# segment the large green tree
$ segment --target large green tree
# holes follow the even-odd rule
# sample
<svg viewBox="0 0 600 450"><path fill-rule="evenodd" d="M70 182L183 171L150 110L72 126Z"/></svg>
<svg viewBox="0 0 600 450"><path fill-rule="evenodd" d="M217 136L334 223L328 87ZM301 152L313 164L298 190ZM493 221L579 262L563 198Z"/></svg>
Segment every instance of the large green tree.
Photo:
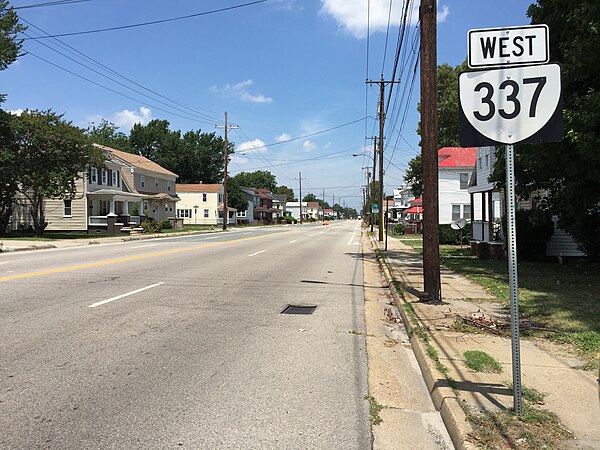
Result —
<svg viewBox="0 0 600 450"><path fill-rule="evenodd" d="M63 120L63 116L50 111L27 111L14 118L15 157L18 164L14 166L18 179L18 190L25 200L20 201L30 208L36 234L40 236L47 225L44 208L44 198L73 198L76 194L76 181L89 165L98 167L103 165L104 159L102 152L93 146L84 131Z"/></svg>
<svg viewBox="0 0 600 450"><path fill-rule="evenodd" d="M109 147L124 151L131 151L129 138L125 133L118 131L119 127L103 119L98 125L94 124L89 127L86 131L86 134L91 137L92 142Z"/></svg>
<svg viewBox="0 0 600 450"><path fill-rule="evenodd" d="M153 119L146 126L139 123L134 124L130 132L129 140L132 152L145 157L170 170L175 165L180 145L181 135L180 131L172 131L169 129L170 123L166 120Z"/></svg>
<svg viewBox="0 0 600 450"><path fill-rule="evenodd" d="M179 151L173 166L168 168L179 175L178 182L183 183L221 183L223 179L224 169L224 139L214 133L204 133L199 130L195 131L185 132L180 140ZM228 154L231 155L234 151L233 143L229 143Z"/></svg>
<svg viewBox="0 0 600 450"><path fill-rule="evenodd" d="M286 201L289 202L293 202L298 201L296 197L293 189L288 187L284 185L280 185L282 186L277 186L273 192L276 194L285 194L286 196Z"/></svg>
<svg viewBox="0 0 600 450"><path fill-rule="evenodd" d="M248 201L244 195L238 182L234 177L228 177L227 188L228 201L228 205L234 208L238 211L243 211L247 209L248 205Z"/></svg>
<svg viewBox="0 0 600 450"><path fill-rule="evenodd" d="M0 109L0 236L6 232L12 212L13 198L18 186L18 174L16 169L18 165L16 157L13 123L14 117Z"/></svg>
<svg viewBox="0 0 600 450"><path fill-rule="evenodd" d="M442 64L437 67L437 89L438 148L449 147L456 147L460 146L458 134L458 76L461 72L469 70L466 60L462 64L454 67L446 63ZM404 179L411 184L413 194L418 197L422 195L423 189L422 164L421 155L416 155L409 163L409 169L406 171ZM418 123L417 133L421 136L421 122ZM420 104L417 109L420 111Z"/></svg>
<svg viewBox="0 0 600 450"><path fill-rule="evenodd" d="M236 179L240 186L256 188L257 189L267 189L272 192L277 188L276 180L276 176L269 172L264 170L258 170L253 172L241 172L235 175L234 179Z"/></svg>
<svg viewBox="0 0 600 450"><path fill-rule="evenodd" d="M0 0L0 70L5 70L8 66L16 61L23 44L23 39L17 39L17 34L26 30L26 27L19 23L18 16L7 0ZM0 103L4 101L4 94L0 94Z"/></svg>

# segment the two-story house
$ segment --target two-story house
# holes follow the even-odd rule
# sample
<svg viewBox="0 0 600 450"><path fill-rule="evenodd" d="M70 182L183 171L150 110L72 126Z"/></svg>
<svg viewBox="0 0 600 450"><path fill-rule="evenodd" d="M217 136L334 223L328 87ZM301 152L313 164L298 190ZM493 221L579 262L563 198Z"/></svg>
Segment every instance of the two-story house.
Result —
<svg viewBox="0 0 600 450"><path fill-rule="evenodd" d="M70 198L49 198L44 200L44 209L47 222L46 231L81 231L93 233L117 233L122 229L127 230L138 225L142 216L149 216L159 221L175 218L175 203L179 200L176 193L175 182L177 175L144 157L124 152L104 146L93 144L103 151L105 157L104 168L89 167L86 172L80 174L76 181L76 194ZM28 206L17 206L10 221L12 229L26 228L32 223Z"/></svg>
<svg viewBox="0 0 600 450"><path fill-rule="evenodd" d="M177 193L181 200L178 204L177 209L177 217L183 220L184 225L198 224L199 225L217 225L223 223L223 210L224 186L221 184L208 184L198 183L196 184L177 184ZM228 224L235 224L237 209L228 206Z"/></svg>
<svg viewBox="0 0 600 450"><path fill-rule="evenodd" d="M456 220L463 219L470 220L472 215L470 195L468 189L476 158L477 158L477 149L474 147L467 148L453 147L444 147L438 151L438 181L439 203L439 224L449 224Z"/></svg>
<svg viewBox="0 0 600 450"><path fill-rule="evenodd" d="M273 202L272 200L273 209L277 210L273 215L274 220L282 218L290 213L286 210L287 202L287 194L273 194Z"/></svg>
<svg viewBox="0 0 600 450"><path fill-rule="evenodd" d="M287 202L286 207L289 212L295 219L299 221L301 220L300 215L300 210L302 207L302 220L308 220L307 211L307 202Z"/></svg>
<svg viewBox="0 0 600 450"><path fill-rule="evenodd" d="M247 187L241 187L242 194L243 194L247 201L247 206L246 210L241 211L237 211L237 224L246 224L248 225L254 223L254 208L260 205L259 193L256 189Z"/></svg>

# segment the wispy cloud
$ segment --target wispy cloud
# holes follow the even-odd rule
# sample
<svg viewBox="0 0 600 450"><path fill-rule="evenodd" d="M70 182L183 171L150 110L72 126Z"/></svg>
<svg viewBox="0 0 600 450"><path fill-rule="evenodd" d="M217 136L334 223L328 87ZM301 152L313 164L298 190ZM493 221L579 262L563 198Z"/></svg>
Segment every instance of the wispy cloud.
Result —
<svg viewBox="0 0 600 450"><path fill-rule="evenodd" d="M215 93L219 93L227 96L234 97L246 102L259 103L273 103L273 98L261 94L257 94L249 92L248 87L254 85L254 82L250 79L238 83L232 84L229 83L222 87L213 86L210 88L210 92Z"/></svg>
<svg viewBox="0 0 600 450"><path fill-rule="evenodd" d="M250 141L246 141L236 145L236 153L242 153L246 154L251 153L264 153L268 151L268 147L265 147L265 142L260 139L255 139Z"/></svg>
<svg viewBox="0 0 600 450"><path fill-rule="evenodd" d="M390 17L390 23L396 26L400 24L406 0L393 2L392 7L391 16L389 10L390 4L390 0L372 0L368 2L364 0L321 0L321 13L333 17L338 24L340 28L357 38L365 38L367 34L367 17L369 17L369 29L371 33L378 32L385 32L388 24L388 17ZM413 25L417 23L419 18L418 10L419 6L419 2L414 2L412 8L408 13L410 18L410 24ZM444 5L438 13L438 22L442 22L446 20L450 12L448 7ZM367 9L370 2L370 10Z"/></svg>
<svg viewBox="0 0 600 450"><path fill-rule="evenodd" d="M275 141L278 142L282 142L290 140L292 137L291 135L286 133L283 133L278 136L275 137Z"/></svg>

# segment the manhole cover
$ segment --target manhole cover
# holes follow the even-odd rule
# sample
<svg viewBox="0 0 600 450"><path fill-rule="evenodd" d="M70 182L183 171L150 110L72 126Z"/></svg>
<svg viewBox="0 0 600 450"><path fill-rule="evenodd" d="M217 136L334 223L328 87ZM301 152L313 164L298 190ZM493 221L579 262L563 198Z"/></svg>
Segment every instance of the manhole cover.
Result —
<svg viewBox="0 0 600 450"><path fill-rule="evenodd" d="M302 315L310 315L316 310L317 306L311 306L293 305L289 305L281 312L281 314Z"/></svg>

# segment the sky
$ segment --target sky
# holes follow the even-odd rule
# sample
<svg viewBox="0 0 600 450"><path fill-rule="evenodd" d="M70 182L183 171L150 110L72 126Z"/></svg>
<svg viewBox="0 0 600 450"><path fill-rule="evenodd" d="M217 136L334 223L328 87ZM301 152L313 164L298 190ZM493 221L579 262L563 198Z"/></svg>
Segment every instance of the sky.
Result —
<svg viewBox="0 0 600 450"><path fill-rule="evenodd" d="M392 80L400 29L404 30L393 90L386 84L385 192L389 194L402 183L407 164L419 151L418 121L419 77L414 63L418 48L418 0L269 0L252 4L253 0L77 0L60 5L18 9L19 16L27 22L23 56L0 75L0 91L7 94L4 110L52 109L82 129L105 118L127 133L134 123L166 118L173 130L223 133L224 115L227 111L230 125L229 138L237 146L229 167L232 174L244 171L267 170L276 175L278 185L286 185L298 192L301 172L303 195L310 192L324 199L359 209L362 202L362 188L372 153L372 136L378 134L377 109L379 86L364 81ZM531 0L438 0L437 63L460 64L466 58L468 29L529 24L526 12ZM137 27L44 39L28 39L33 37L74 33L170 19L184 16L194 17ZM15 8L43 3L47 0L9 0Z"/></svg>

